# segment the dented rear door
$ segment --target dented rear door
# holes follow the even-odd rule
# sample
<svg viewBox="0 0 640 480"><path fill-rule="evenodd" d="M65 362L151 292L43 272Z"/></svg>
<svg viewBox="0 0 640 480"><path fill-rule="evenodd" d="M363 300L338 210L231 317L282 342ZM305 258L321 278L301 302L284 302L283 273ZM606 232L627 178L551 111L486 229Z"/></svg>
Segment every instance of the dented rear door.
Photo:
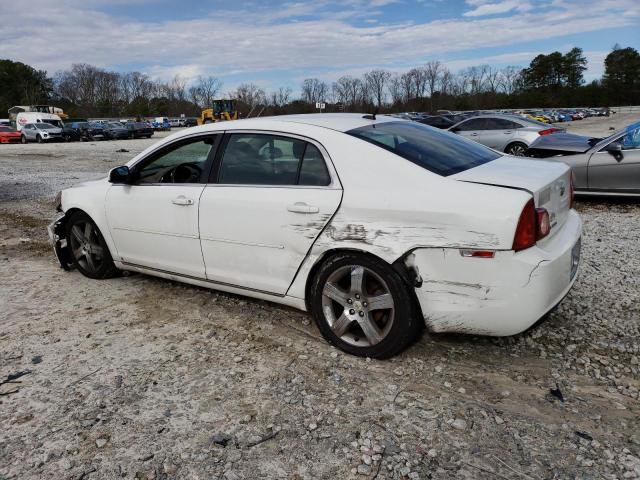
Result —
<svg viewBox="0 0 640 480"><path fill-rule="evenodd" d="M204 258L207 279L214 282L281 295L285 294L303 260L316 239L338 208L342 197L342 189L331 164L327 162L327 185L265 185L258 182L286 181L289 172L293 174L293 162L304 155L304 161L311 159L316 172L326 160L320 152L320 147L298 139L293 142L281 134L263 140L260 134L233 133L226 141L216 181L206 186L201 197L199 221L202 252ZM302 167L296 175L303 179ZM301 147L299 140L308 145Z"/></svg>

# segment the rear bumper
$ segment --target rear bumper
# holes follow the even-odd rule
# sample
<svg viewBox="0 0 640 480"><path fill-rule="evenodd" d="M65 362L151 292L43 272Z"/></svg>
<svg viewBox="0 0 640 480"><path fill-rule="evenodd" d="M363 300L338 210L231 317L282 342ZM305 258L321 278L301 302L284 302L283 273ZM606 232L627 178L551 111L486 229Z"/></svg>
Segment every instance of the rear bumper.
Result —
<svg viewBox="0 0 640 480"><path fill-rule="evenodd" d="M493 259L461 257L458 249L418 249L414 251L416 264L423 279L422 285L416 292L428 328L435 332L454 332L496 336L505 336L520 333L534 324L566 296L576 279L579 260L582 223L576 211L570 211L565 223L559 231L539 245L520 252L498 251Z"/></svg>

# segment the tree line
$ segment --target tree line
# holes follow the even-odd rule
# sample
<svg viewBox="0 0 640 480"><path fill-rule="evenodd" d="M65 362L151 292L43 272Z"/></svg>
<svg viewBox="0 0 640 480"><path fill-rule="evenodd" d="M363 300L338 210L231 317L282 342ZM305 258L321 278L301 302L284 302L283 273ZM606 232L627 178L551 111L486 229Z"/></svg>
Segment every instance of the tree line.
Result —
<svg viewBox="0 0 640 480"><path fill-rule="evenodd" d="M616 45L606 57L604 76L585 85L584 72L587 68L587 60L580 48L574 48L565 53L555 52L536 56L526 68L511 66L499 69L488 65L471 66L454 73L439 61L432 61L404 72L394 72L383 69L373 69L358 77L345 75L332 82L307 77L302 83L297 97L289 86L268 92L254 83L244 83L230 91L224 91L222 81L214 76L201 76L189 82L179 75L168 81L155 80L141 72L115 72L85 64L77 64L50 77L45 72L12 60L0 60L0 109L5 111L13 105L51 103L61 107L73 117L120 117L164 115L197 115L217 98L235 98L242 116L314 112L316 102L327 103L327 111L373 111L388 112L549 107L604 106L640 104L640 55L636 49Z"/></svg>

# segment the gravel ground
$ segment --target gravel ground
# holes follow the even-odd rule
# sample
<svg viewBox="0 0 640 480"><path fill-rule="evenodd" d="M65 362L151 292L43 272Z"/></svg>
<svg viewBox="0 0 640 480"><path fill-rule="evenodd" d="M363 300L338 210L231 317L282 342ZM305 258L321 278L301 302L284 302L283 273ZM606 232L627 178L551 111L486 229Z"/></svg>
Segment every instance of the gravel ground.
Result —
<svg viewBox="0 0 640 480"><path fill-rule="evenodd" d="M349 357L326 344L306 314L280 306L140 275L96 282L59 269L46 243L45 224L54 215L51 198L61 187L99 176L155 141L131 141L0 147L0 383L0 419L0 479L208 478L367 479L379 478L560 479L640 478L640 202L580 201L576 205L584 220L583 257L578 281L572 291L544 323L524 334L508 338L443 335L427 335L399 357L385 362ZM570 130L605 135L610 125L620 127L634 119L617 117L576 122Z"/></svg>

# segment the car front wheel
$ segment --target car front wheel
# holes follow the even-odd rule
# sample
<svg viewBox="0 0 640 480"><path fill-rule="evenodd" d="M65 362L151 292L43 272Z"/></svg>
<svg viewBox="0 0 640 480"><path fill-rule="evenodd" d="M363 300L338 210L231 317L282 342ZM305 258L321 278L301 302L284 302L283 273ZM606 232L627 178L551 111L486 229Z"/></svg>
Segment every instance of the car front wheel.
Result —
<svg viewBox="0 0 640 480"><path fill-rule="evenodd" d="M103 279L113 277L117 275L118 271L114 264L107 245L98 228L90 217L83 212L77 212L72 214L67 223L67 244L75 267L84 275L90 278L97 279Z"/></svg>
<svg viewBox="0 0 640 480"><path fill-rule="evenodd" d="M39 135L37 135L36 139L37 143L42 143L43 141L42 137Z"/></svg>
<svg viewBox="0 0 640 480"><path fill-rule="evenodd" d="M387 263L370 256L351 253L334 255L324 262L314 278L310 292L310 307L319 329L328 342L345 351L354 355L382 359L392 357L406 348L417 336L421 329L421 321L415 307L415 301L407 286L396 271Z"/></svg>
<svg viewBox="0 0 640 480"><path fill-rule="evenodd" d="M28 143L28 141L25 135L22 135L21 138L21 143L24 144Z"/></svg>

